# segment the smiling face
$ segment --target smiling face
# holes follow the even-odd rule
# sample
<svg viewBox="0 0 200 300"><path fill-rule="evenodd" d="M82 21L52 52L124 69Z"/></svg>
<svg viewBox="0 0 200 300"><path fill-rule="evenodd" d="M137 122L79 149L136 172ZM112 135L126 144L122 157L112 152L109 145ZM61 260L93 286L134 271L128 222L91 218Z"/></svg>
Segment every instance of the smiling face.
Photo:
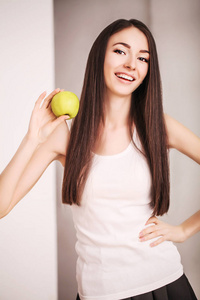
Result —
<svg viewBox="0 0 200 300"><path fill-rule="evenodd" d="M141 31L135 27L129 27L112 35L109 40L107 46L104 63L104 77L106 88L106 95L114 95L124 97L131 96L132 92L142 83L148 72L149 50L147 39L145 35Z"/></svg>

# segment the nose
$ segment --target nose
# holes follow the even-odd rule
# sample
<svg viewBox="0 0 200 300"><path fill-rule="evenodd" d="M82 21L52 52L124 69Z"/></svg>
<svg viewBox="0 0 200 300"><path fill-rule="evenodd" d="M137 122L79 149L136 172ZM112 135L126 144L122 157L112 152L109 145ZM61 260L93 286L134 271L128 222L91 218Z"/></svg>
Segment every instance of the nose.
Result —
<svg viewBox="0 0 200 300"><path fill-rule="evenodd" d="M130 70L135 70L136 68L136 62L134 57L133 56L129 56L124 64L124 67Z"/></svg>

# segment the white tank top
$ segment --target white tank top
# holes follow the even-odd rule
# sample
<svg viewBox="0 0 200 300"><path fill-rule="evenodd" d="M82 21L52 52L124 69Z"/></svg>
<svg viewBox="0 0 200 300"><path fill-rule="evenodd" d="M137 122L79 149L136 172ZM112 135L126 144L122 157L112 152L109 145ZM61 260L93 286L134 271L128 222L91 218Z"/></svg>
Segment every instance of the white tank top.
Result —
<svg viewBox="0 0 200 300"><path fill-rule="evenodd" d="M145 224L153 212L149 205L151 198L151 176L149 168L145 158L131 143L124 151L116 155L106 156L95 155L92 167L82 197L81 206L72 205L72 211L74 223L77 234L77 239L76 250L78 255L77 266L77 274L78 290L81 300L118 300L145 293L158 288L176 280L183 274L183 268L180 261L180 256L176 248L172 242L166 241L155 247L148 246L153 241L140 242L138 237L141 230L145 228ZM135 129L133 138L137 146L142 148Z"/></svg>

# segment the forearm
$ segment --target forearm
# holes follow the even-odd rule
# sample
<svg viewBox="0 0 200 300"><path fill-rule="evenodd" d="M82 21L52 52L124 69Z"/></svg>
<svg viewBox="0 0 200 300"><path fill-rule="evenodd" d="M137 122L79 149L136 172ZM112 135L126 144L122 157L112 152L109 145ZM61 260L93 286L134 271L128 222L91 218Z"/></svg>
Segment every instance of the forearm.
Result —
<svg viewBox="0 0 200 300"><path fill-rule="evenodd" d="M66 129L64 131L63 126L59 127L62 124L70 117L65 115L56 118L52 112L50 104L53 96L60 92L60 89L56 89L45 98L46 92L42 93L37 100L33 109L29 125L28 133L27 133L13 158L0 176L0 219L11 211L11 210L31 189L36 183L51 162L56 159L60 153L57 149L57 144L59 144L60 140L65 140ZM58 134L61 130L61 139L60 139Z"/></svg>
<svg viewBox="0 0 200 300"><path fill-rule="evenodd" d="M27 165L38 146L38 143L36 139L32 139L27 136L29 135L26 135L22 141L16 153L10 162L4 170L0 176L0 218L3 217L12 201L12 198L16 189L18 183Z"/></svg>
<svg viewBox="0 0 200 300"><path fill-rule="evenodd" d="M200 210L196 212L196 213L186 220L180 225L183 231L185 236L185 240L189 238L195 234L196 233L200 231Z"/></svg>

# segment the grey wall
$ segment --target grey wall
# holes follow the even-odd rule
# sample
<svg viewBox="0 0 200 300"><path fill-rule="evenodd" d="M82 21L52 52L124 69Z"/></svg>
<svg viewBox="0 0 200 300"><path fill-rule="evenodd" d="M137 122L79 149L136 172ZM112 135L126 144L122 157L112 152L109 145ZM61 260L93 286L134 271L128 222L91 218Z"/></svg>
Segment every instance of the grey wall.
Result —
<svg viewBox="0 0 200 300"><path fill-rule="evenodd" d="M200 25L200 0L195 0L191 1L187 0L163 1L165 0L157 1L155 0L151 2L151 28L156 39L159 54L161 73L163 82L164 102L165 112L172 116L191 130L200 137L200 122L199 120L200 106L199 96L200 92L200 51L200 37L199 33ZM164 218L172 224L178 224L187 218L200 208L200 189L199 185L200 179L200 166L196 163L187 157L174 150L171 150L171 205L168 215ZM177 245L182 257L182 261L186 274L190 280L199 298L200 298L200 235L199 233L184 243Z"/></svg>
<svg viewBox="0 0 200 300"><path fill-rule="evenodd" d="M74 0L69 1L55 0L55 52L56 86L72 91L80 96L86 62L88 53L95 38L104 27L118 18L137 18L148 25L155 37L157 44L163 83L164 104L165 112L180 121L200 136L199 111L200 111L199 96L200 61L199 57L200 39L198 31L200 27L200 0L175 0L171 1L157 0L148 1L128 0L124 1L108 0L95 1L91 0ZM169 213L164 219L173 224L178 224L199 209L200 190L199 186L200 172L199 166L184 155L172 150L171 155L171 205ZM59 300L65 299L73 300L77 291L75 276L75 267L76 257L74 246L76 241L70 208L61 204L61 198L60 194L62 177L62 167L57 164L57 211L58 233L58 280ZM200 261L199 257L200 243L200 238L198 234L182 244L177 245L181 253L185 271L192 284L197 296L200 297L199 281L200 277Z"/></svg>

